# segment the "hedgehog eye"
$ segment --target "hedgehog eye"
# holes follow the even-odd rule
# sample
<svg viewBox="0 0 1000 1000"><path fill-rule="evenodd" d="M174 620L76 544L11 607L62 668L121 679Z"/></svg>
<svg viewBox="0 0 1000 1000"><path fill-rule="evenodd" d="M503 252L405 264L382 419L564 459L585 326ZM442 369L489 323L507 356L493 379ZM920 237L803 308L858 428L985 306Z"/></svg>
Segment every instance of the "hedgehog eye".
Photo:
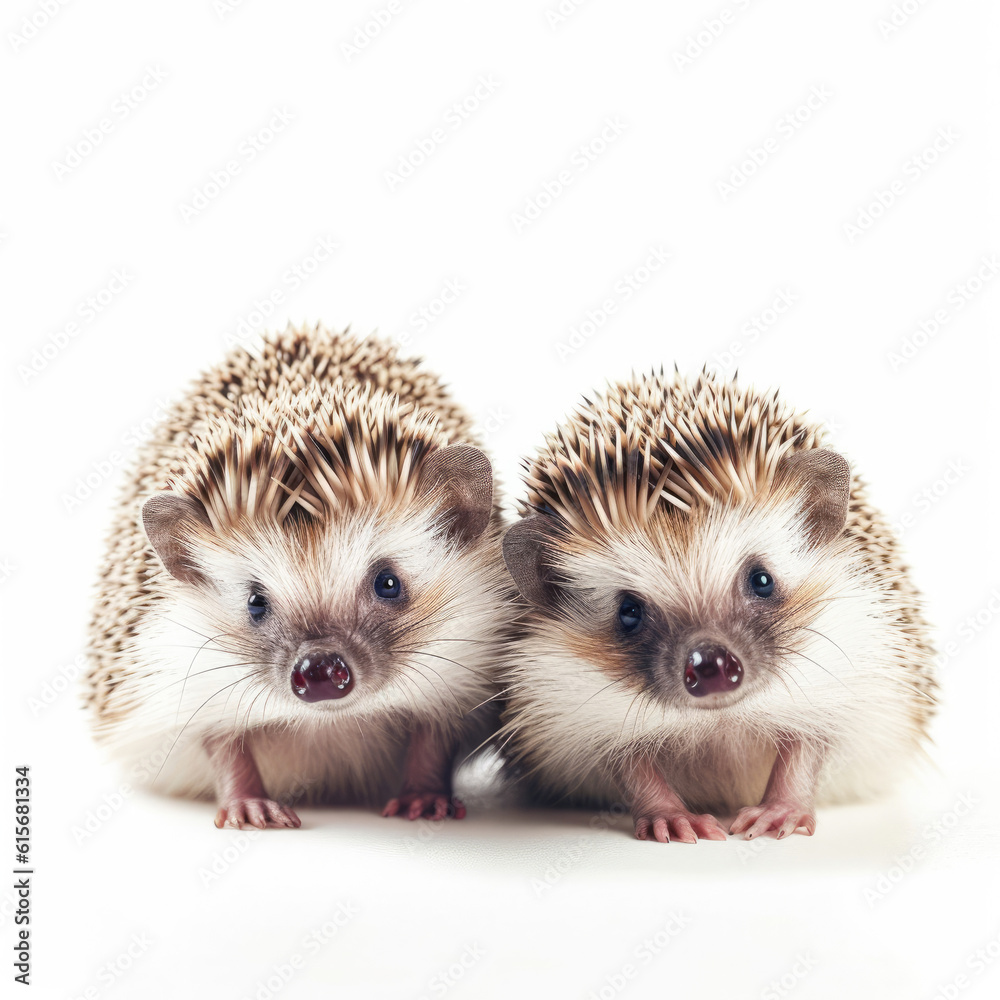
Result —
<svg viewBox="0 0 1000 1000"><path fill-rule="evenodd" d="M399 598L401 591L401 584L397 575L390 570L386 569L379 572L375 578L374 583L374 590L377 596L381 598L390 599Z"/></svg>
<svg viewBox="0 0 1000 1000"><path fill-rule="evenodd" d="M756 570L751 573L749 582L752 590L758 596L764 598L770 597L774 590L775 582L772 575L763 570Z"/></svg>
<svg viewBox="0 0 1000 1000"><path fill-rule="evenodd" d="M258 592L253 591L248 599L247 604L248 612L252 622L258 623L264 618L268 611L270 606L266 597Z"/></svg>
<svg viewBox="0 0 1000 1000"><path fill-rule="evenodd" d="M642 604L634 598L630 597L624 597L619 605L618 614L619 621L624 631L629 633L635 631L642 622L643 614Z"/></svg>

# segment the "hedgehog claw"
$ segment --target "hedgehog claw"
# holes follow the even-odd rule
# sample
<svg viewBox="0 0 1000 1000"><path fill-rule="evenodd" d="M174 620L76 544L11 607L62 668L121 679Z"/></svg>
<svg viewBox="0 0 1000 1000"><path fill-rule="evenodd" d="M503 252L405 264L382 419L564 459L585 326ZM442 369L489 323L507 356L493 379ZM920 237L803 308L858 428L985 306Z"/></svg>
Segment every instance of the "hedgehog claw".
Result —
<svg viewBox="0 0 1000 1000"><path fill-rule="evenodd" d="M694 844L700 839L718 841L727 839L726 833L715 817L709 814L695 815L684 810L652 816L634 816L634 827L636 839L643 840L654 840L661 843L674 842Z"/></svg>
<svg viewBox="0 0 1000 1000"><path fill-rule="evenodd" d="M387 803L382 812L383 817L399 816L411 820L425 818L437 821L449 817L462 820L467 812L461 801L445 793L427 792L425 793L407 793L392 799Z"/></svg>
<svg viewBox="0 0 1000 1000"><path fill-rule="evenodd" d="M775 801L741 809L730 829L731 834L743 834L745 840L754 839L766 833L774 833L775 839L783 839L796 832L801 832L809 837L815 832L816 820L811 810L794 801Z"/></svg>
<svg viewBox="0 0 1000 1000"><path fill-rule="evenodd" d="M243 797L233 799L220 806L215 819L216 828L241 829L252 826L262 830L268 827L281 828L296 828L301 826L301 820L291 808L269 799L256 797Z"/></svg>

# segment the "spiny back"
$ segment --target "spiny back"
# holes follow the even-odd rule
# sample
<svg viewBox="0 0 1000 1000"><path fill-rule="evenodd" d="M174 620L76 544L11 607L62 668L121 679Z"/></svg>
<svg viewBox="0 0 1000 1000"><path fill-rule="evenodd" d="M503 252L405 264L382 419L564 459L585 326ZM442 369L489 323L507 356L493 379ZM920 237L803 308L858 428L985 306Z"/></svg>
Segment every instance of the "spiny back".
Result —
<svg viewBox="0 0 1000 1000"><path fill-rule="evenodd" d="M771 482L781 457L788 451L822 446L823 430L789 408L774 393L763 395L703 372L692 382L678 375L668 379L662 371L617 384L577 407L565 425L549 435L537 458L528 467L529 506L550 508L578 530L640 527L662 502L683 511L717 500L752 496Z"/></svg>

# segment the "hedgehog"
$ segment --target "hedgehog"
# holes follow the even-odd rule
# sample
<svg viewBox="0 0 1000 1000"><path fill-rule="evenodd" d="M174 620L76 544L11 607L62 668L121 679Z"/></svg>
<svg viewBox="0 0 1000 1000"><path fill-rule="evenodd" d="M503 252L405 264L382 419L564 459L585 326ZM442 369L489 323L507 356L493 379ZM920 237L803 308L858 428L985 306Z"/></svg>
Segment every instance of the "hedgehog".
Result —
<svg viewBox="0 0 1000 1000"><path fill-rule="evenodd" d="M499 658L512 588L500 554L501 521L490 462L479 446L470 420L435 376L385 343L315 326L267 337L259 351L237 347L178 401L142 448L117 503L90 628L85 698L96 740L129 769L133 783L177 796L218 800L217 827L299 827L294 803L384 804L383 815L438 818L466 814L452 787L454 765L463 748L476 747L495 727L493 669Z"/></svg>
<svg viewBox="0 0 1000 1000"><path fill-rule="evenodd" d="M815 805L866 798L883 792L921 758L936 699L932 649L918 596L885 518L868 502L865 485L841 455L827 447L825 429L772 393L760 393L705 371L693 379L661 371L614 384L580 404L525 465L526 498L503 540L504 560L522 596L521 626L506 668L502 745L510 767L542 801L628 807L637 839L663 841L725 840L728 832L749 838L815 832Z"/></svg>

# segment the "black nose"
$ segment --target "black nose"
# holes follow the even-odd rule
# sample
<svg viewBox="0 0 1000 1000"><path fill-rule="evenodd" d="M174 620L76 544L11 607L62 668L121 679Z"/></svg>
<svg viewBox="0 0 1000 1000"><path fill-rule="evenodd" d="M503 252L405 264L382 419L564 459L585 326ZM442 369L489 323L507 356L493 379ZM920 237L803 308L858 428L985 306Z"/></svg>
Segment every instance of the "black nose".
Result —
<svg viewBox="0 0 1000 1000"><path fill-rule="evenodd" d="M743 668L740 660L725 647L716 645L697 647L689 653L685 667L684 680L687 690L693 695L699 697L714 693L734 690L740 685L743 675Z"/></svg>
<svg viewBox="0 0 1000 1000"><path fill-rule="evenodd" d="M353 689L353 674L341 655L325 653L314 653L302 657L295 663L291 676L291 686L296 695L304 701L309 702L343 698Z"/></svg>

